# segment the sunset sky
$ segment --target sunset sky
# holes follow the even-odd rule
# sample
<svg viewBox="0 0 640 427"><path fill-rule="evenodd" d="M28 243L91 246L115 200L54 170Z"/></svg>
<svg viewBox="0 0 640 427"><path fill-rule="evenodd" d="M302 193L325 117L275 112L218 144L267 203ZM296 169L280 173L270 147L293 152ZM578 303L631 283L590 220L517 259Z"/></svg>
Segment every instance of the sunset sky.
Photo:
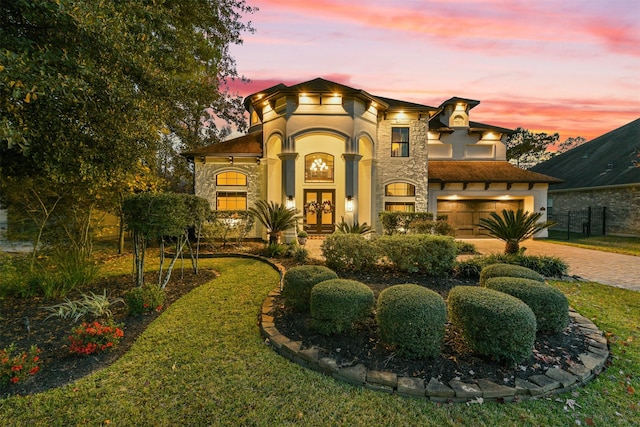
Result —
<svg viewBox="0 0 640 427"><path fill-rule="evenodd" d="M230 49L239 73L252 81L248 84L233 84L231 89L244 96L279 83L290 85L320 77L381 96L435 106L453 96L480 100L481 104L471 112L471 120L510 128L523 127L537 132L560 133L560 141L577 136L592 139L640 117L640 1L636 0L385 0L247 0L248 4L260 9L248 17L256 31L245 35L243 44Z"/></svg>

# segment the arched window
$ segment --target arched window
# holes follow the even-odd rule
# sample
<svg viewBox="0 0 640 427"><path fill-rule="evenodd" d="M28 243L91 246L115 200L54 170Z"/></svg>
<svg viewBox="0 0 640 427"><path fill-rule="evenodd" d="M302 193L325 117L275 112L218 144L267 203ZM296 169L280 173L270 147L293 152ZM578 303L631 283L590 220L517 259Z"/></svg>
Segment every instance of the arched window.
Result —
<svg viewBox="0 0 640 427"><path fill-rule="evenodd" d="M247 176L243 173L232 171L228 171L216 175L216 210L247 210Z"/></svg>
<svg viewBox="0 0 640 427"><path fill-rule="evenodd" d="M221 173L216 176L216 186L247 186L247 176L239 172L229 171L231 172L225 172Z"/></svg>
<svg viewBox="0 0 640 427"><path fill-rule="evenodd" d="M415 196L415 186L409 183L397 182L399 183L392 183L385 186L385 196Z"/></svg>
<svg viewBox="0 0 640 427"><path fill-rule="evenodd" d="M334 182L334 156L324 153L313 153L305 156L305 182Z"/></svg>
<svg viewBox="0 0 640 427"><path fill-rule="evenodd" d="M395 183L391 183L385 186L385 210L388 211L415 212L415 185L403 182L397 182Z"/></svg>

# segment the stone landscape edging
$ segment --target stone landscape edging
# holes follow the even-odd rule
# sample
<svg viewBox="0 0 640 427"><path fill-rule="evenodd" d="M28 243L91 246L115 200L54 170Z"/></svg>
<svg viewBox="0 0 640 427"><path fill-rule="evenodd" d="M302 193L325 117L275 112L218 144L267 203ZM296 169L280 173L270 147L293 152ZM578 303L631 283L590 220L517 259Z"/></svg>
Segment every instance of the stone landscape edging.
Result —
<svg viewBox="0 0 640 427"><path fill-rule="evenodd" d="M320 350L316 347L301 350L302 342L292 340L284 335L276 328L273 315L274 301L280 294L282 287L280 286L269 293L262 306L259 323L261 333L276 352L292 362L350 384L386 393L409 397L422 398L439 403L454 402L511 401L515 401L541 398L570 391L585 385L602 372L609 355L608 343L601 330L591 321L570 308L569 315L588 344L588 351L579 355L580 362L566 370L558 368L550 368L543 374L532 375L526 378L516 378L514 387L498 384L486 379L478 379L473 383L463 382L455 379L446 384L432 377L428 382L422 378L410 376L400 376L394 372L369 370L361 363L349 366L340 366L334 358L320 356ZM282 273L281 267L269 262Z"/></svg>

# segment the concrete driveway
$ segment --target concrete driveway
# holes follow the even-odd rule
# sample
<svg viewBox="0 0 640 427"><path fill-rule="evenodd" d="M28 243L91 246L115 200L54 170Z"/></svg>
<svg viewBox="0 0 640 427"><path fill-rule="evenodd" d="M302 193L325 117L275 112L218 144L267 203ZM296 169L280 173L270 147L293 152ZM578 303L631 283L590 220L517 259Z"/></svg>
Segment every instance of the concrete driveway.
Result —
<svg viewBox="0 0 640 427"><path fill-rule="evenodd" d="M607 285L633 290L640 291L640 257L628 255L617 254L550 243L544 241L531 239L522 243L520 247L526 247L526 255L545 255L559 257L569 265L569 275L578 277L584 280L592 281ZM481 254L500 252L504 251L504 242L496 239L466 239L464 240L473 243Z"/></svg>

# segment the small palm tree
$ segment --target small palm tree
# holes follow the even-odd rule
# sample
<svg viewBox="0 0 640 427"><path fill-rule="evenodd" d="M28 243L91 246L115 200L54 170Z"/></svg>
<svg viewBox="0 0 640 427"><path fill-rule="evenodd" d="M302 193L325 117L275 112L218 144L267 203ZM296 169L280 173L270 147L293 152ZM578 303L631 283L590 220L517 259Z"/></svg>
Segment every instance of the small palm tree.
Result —
<svg viewBox="0 0 640 427"><path fill-rule="evenodd" d="M287 208L284 204L280 204L272 201L268 202L265 200L257 200L253 208L252 206L249 210L267 230L269 237L269 245L277 243L278 235L288 229L296 226L298 216L295 210Z"/></svg>
<svg viewBox="0 0 640 427"><path fill-rule="evenodd" d="M519 252L519 243L531 237L538 232L554 225L555 223L551 221L543 222L538 222L543 213L530 213L519 209L515 212L512 210L503 210L501 216L494 212L490 214L492 218L480 218L478 226L488 231L491 236L506 242L505 251L506 254L515 254Z"/></svg>
<svg viewBox="0 0 640 427"><path fill-rule="evenodd" d="M352 224L347 223L344 219L344 217L341 217L341 222L338 224L336 224L336 231L340 233L351 234L357 234L366 235L374 232L374 230L365 222L361 224L359 222L355 222Z"/></svg>

